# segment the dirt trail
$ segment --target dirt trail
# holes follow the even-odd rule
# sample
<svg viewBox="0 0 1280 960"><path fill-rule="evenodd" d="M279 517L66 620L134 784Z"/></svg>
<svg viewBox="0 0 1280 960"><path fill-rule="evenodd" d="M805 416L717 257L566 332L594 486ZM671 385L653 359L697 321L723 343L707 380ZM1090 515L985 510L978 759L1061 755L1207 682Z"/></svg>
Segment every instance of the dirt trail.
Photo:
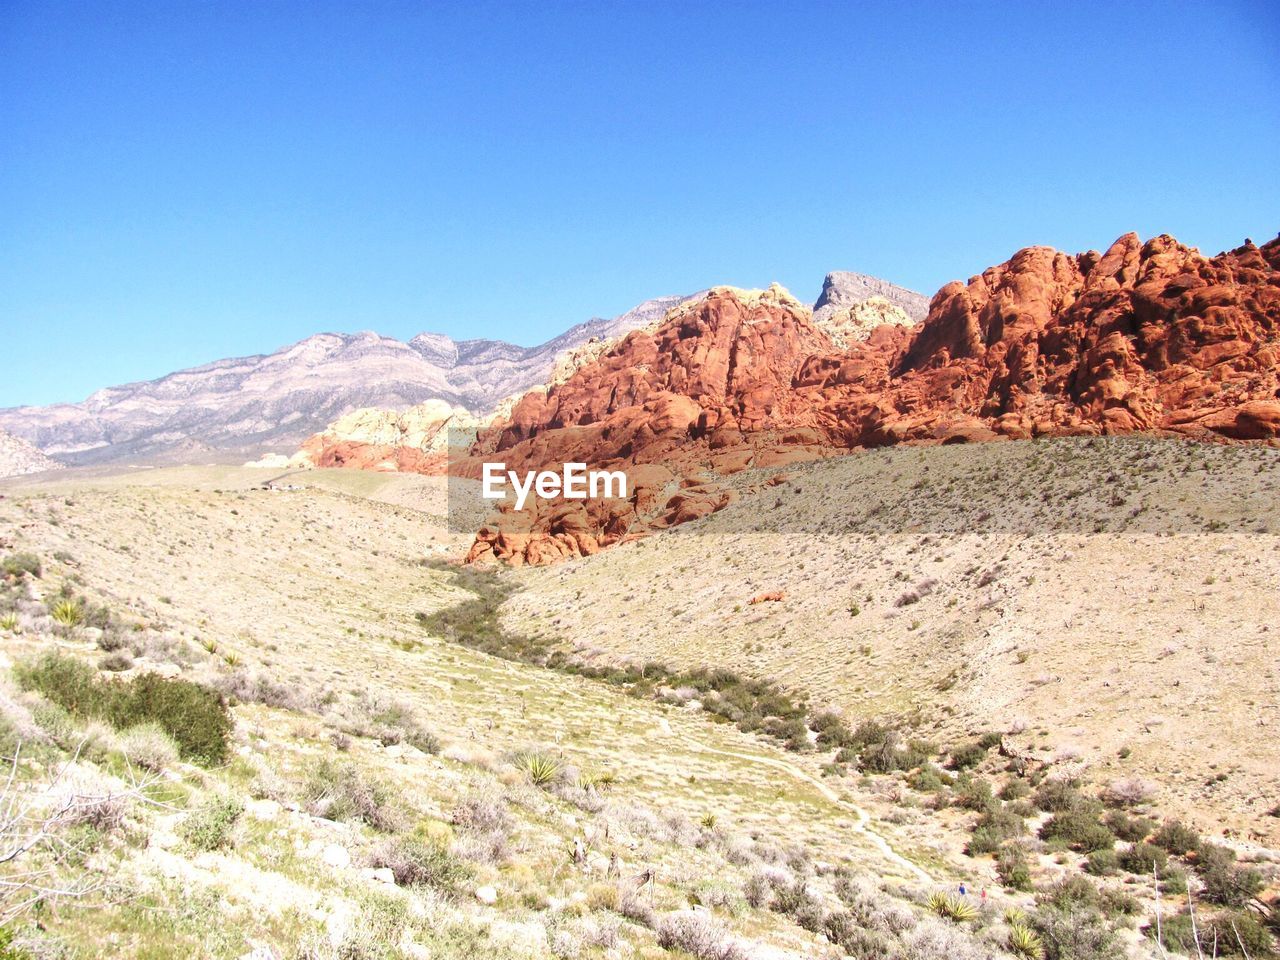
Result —
<svg viewBox="0 0 1280 960"><path fill-rule="evenodd" d="M835 805L853 812L857 818L854 829L865 837L891 862L901 867L916 879L926 883L933 883L934 879L918 865L894 851L888 841L870 826L870 816L864 809L845 799L830 786L796 766L784 760L716 749L686 739L686 744L696 751L720 755L763 765L783 771L793 778L800 780L813 787L825 798Z"/></svg>

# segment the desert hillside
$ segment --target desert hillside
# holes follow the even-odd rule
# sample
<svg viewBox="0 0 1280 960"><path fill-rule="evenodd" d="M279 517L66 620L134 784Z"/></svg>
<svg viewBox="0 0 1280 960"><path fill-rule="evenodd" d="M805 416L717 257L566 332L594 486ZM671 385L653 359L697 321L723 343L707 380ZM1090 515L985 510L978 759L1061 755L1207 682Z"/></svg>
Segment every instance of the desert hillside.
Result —
<svg viewBox="0 0 1280 960"><path fill-rule="evenodd" d="M1150 537L1195 548L1219 579L1183 577L1186 596L1207 610L1182 613L1153 567L1176 562L1175 550L1143 554L1109 623L1093 611L1115 588L1082 568L1135 531L1092 532L1104 510L1086 493L1068 497L1078 520L1037 542L1014 524L977 534L973 482L1007 498L1003 467L1071 473L1153 457L1163 482L1181 474L1188 495L1209 480L1236 491L1244 474L1202 447L1191 457L1076 441L879 453L808 467L780 486L756 489L746 473L740 502L779 521L766 535L735 507L662 536L559 567L485 573L453 564L470 539L446 528L440 478L321 469L264 480L260 469L192 468L7 481L1 487L3 735L23 748L13 784L45 832L18 864L60 886L41 915L18 912L13 941L29 955L167 957L523 957L874 958L1151 957L1157 911L1167 944L1188 944L1187 884L1206 932L1241 927L1258 957L1268 936L1237 895L1275 883L1271 854L1253 841L1257 790L1274 790L1260 759L1266 726L1245 730L1244 705L1274 694L1274 677L1248 629L1270 612L1227 605L1227 592L1274 578L1274 559L1245 546L1231 525L1266 523L1245 494L1220 515L1184 519L1227 528ZM1110 680L1119 695L1141 676L1150 736L1133 731L1128 709L1099 697L1077 717L1052 712L1034 690L1079 682L1067 648L1029 635L1038 590L1070 593L1092 657L1132 630L1131 664ZM179 684L193 707L175 715L128 692L139 684ZM1211 648L1240 684L1229 703L1194 669L1208 658ZM778 686L749 679L782 650L796 661ZM1208 737L1220 739L1220 785L1200 787ZM1143 619L1155 614L1169 627L1168 653L1153 654ZM1253 481L1270 497L1270 460L1250 451ZM856 492L877 486L901 496L880 512ZM1184 810L1205 832L1189 841L1169 823ZM979 540L992 559L973 573L960 569ZM827 526L840 515L853 527L838 545ZM1222 651L1216 637L1238 623L1238 643ZM1143 870L1159 858L1161 898ZM784 599L751 605L750 594L778 590ZM643 656L641 671L601 666ZM1182 689L1163 669L1185 663ZM918 529L902 530L914 502Z"/></svg>
<svg viewBox="0 0 1280 960"><path fill-rule="evenodd" d="M1280 821L1270 814L1280 790L1274 751L1280 696L1273 635L1280 612L1280 542L1274 506L1280 496L1280 450L1137 438L1066 439L881 450L786 468L782 484L777 471L752 471L736 477L741 498L717 514L640 542L522 576L526 589L506 607L507 622L549 632L586 660L666 660L726 667L775 680L860 718L903 718L929 737L953 738L986 730L1013 731L1016 743L1037 756L1068 758L1096 781L1133 774L1159 783L1161 801L1186 819L1275 845L1280 839ZM752 598L769 593L782 599L752 605Z"/></svg>

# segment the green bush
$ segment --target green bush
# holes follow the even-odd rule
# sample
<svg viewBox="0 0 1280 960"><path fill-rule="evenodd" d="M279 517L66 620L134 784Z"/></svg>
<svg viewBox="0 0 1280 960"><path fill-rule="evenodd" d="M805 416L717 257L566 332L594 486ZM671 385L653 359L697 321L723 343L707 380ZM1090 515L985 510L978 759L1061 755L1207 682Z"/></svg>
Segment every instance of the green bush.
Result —
<svg viewBox="0 0 1280 960"><path fill-rule="evenodd" d="M25 689L37 691L78 719L103 719L119 730L151 722L158 725L173 738L183 758L208 765L219 763L226 759L233 722L222 695L212 689L189 681L145 673L126 680L100 678L92 666L52 651L36 661L19 664L14 671L17 682Z"/></svg>
<svg viewBox="0 0 1280 960"><path fill-rule="evenodd" d="M1023 820L1015 814L997 805L993 805L986 810L976 823L973 835L967 847L967 852L972 856L994 852L1007 840L1021 836L1026 830Z"/></svg>
<svg viewBox="0 0 1280 960"><path fill-rule="evenodd" d="M1115 926L1095 910L1088 908L1066 909L1048 907L1037 910L1033 918L1033 923L1043 942L1046 960L1122 960L1124 949Z"/></svg>
<svg viewBox="0 0 1280 960"><path fill-rule="evenodd" d="M1009 843L1001 846L997 852L996 863L997 875L1005 888L1023 891L1031 891L1032 885L1029 862L1022 846L1014 843Z"/></svg>
<svg viewBox="0 0 1280 960"><path fill-rule="evenodd" d="M1132 817L1122 811L1114 810L1108 813L1104 821L1106 825L1120 840L1128 842L1139 842L1144 840L1156 829L1157 825L1155 821L1145 817Z"/></svg>
<svg viewBox="0 0 1280 960"><path fill-rule="evenodd" d="M1274 943L1270 934L1249 911L1233 911L1211 918L1201 918L1194 926L1191 916L1185 913L1164 917L1160 926L1160 941L1165 948L1190 955L1242 956L1241 942L1251 959L1273 956ZM1152 941L1157 940L1157 925L1154 920L1142 930ZM1198 951L1195 929L1198 925L1199 937Z"/></svg>
<svg viewBox="0 0 1280 960"><path fill-rule="evenodd" d="M1176 820L1171 820L1161 826L1152 839L1154 844L1177 856L1184 856L1199 849L1201 842L1201 838L1198 832Z"/></svg>
<svg viewBox="0 0 1280 960"><path fill-rule="evenodd" d="M41 577L43 572L42 563L39 557L29 553L17 553L8 555L0 563L0 576L16 579L25 574L37 579Z"/></svg>
<svg viewBox="0 0 1280 960"><path fill-rule="evenodd" d="M240 799L227 795L214 795L206 800L183 820L178 829L179 836L198 850L210 851L230 846L235 825L243 813L244 805Z"/></svg>
<svg viewBox="0 0 1280 960"><path fill-rule="evenodd" d="M1040 837L1047 841L1056 840L1065 843L1070 849L1084 853L1113 848L1115 839L1111 832L1091 814L1081 809L1071 809L1054 814L1040 829Z"/></svg>
<svg viewBox="0 0 1280 960"><path fill-rule="evenodd" d="M1147 843L1136 843L1119 855L1119 865L1127 871L1136 875L1151 876L1154 869L1163 872L1168 862L1168 855L1164 849Z"/></svg>
<svg viewBox="0 0 1280 960"><path fill-rule="evenodd" d="M967 769L975 766L983 760L988 752L989 746L984 745L984 741L974 741L954 748L951 753L949 765L952 769L959 770Z"/></svg>
<svg viewBox="0 0 1280 960"><path fill-rule="evenodd" d="M1011 779L1003 786L998 795L1001 800L1008 801L1015 801L1024 798L1030 794L1030 787L1024 780L1015 777Z"/></svg>
<svg viewBox="0 0 1280 960"><path fill-rule="evenodd" d="M1119 859L1114 849L1108 848L1093 851L1088 855L1084 869L1088 873L1094 876L1102 876L1116 873L1119 867Z"/></svg>
<svg viewBox="0 0 1280 960"><path fill-rule="evenodd" d="M1263 877L1257 869L1236 866L1234 852L1224 847L1207 843L1201 845L1196 865L1196 871L1202 881L1204 898L1213 903L1233 907L1243 907L1263 888Z"/></svg>
<svg viewBox="0 0 1280 960"><path fill-rule="evenodd" d="M1037 791L1034 797L1035 804L1039 809L1049 812L1061 812L1080 809L1089 809L1092 805L1100 813L1102 808L1101 804L1095 801L1091 804L1090 799L1080 792L1076 783L1066 779L1051 779L1044 782Z"/></svg>

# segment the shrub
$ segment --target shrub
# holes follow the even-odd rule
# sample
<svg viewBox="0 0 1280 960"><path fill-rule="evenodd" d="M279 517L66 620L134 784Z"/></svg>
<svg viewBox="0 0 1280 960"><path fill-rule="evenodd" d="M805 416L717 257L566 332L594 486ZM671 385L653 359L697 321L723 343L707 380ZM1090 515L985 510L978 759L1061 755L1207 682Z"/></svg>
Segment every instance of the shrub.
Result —
<svg viewBox="0 0 1280 960"><path fill-rule="evenodd" d="M1057 840L1067 844L1070 848L1079 852L1088 852L1110 848L1114 845L1115 839L1111 832L1092 815L1080 809L1069 809L1053 815L1041 828L1040 837L1045 840Z"/></svg>
<svg viewBox="0 0 1280 960"><path fill-rule="evenodd" d="M1032 889L1029 861L1022 846L1018 844L1005 844L997 851L996 864L997 875L1004 886L1010 889L1028 891Z"/></svg>
<svg viewBox="0 0 1280 960"><path fill-rule="evenodd" d="M29 553L8 554L0 563L0 576L9 579L17 579L26 574L38 580L42 575L42 563L39 557Z"/></svg>
<svg viewBox="0 0 1280 960"><path fill-rule="evenodd" d="M1064 909L1049 907L1036 910L1032 923L1042 939L1046 960L1120 960L1123 956L1123 948L1114 925L1107 921L1096 911L1089 909Z"/></svg>
<svg viewBox="0 0 1280 960"><path fill-rule="evenodd" d="M1121 811L1110 811L1104 821L1106 825L1120 840L1128 842L1136 842L1143 841L1156 829L1157 825L1155 821L1144 817L1131 817Z"/></svg>
<svg viewBox="0 0 1280 960"><path fill-rule="evenodd" d="M130 763L150 771L158 773L173 767L179 758L179 751L172 738L157 724L149 723L130 728L122 733L119 739L120 749Z"/></svg>
<svg viewBox="0 0 1280 960"><path fill-rule="evenodd" d="M1209 919L1201 918L1194 926L1191 916L1185 913L1163 918L1159 931L1161 946L1186 954L1199 954L1205 956L1242 956L1241 943L1250 958L1273 956L1274 943L1271 936L1252 914L1246 911L1234 911ZM1143 931L1153 941L1157 940L1157 927L1153 920ZM1197 945L1196 927L1199 933Z"/></svg>
<svg viewBox="0 0 1280 960"><path fill-rule="evenodd" d="M214 795L209 798L183 820L178 829L179 836L198 850L209 851L223 848L231 844L234 827L244 811L243 802L238 798L227 795Z"/></svg>
<svg viewBox="0 0 1280 960"><path fill-rule="evenodd" d="M1095 908L1099 901L1099 892L1097 887L1087 879L1078 875L1067 877L1039 891L1036 898L1038 904L1051 908L1062 910L1075 910L1085 908Z"/></svg>
<svg viewBox="0 0 1280 960"><path fill-rule="evenodd" d="M663 915L657 922L657 944L667 950L679 949L699 960L747 960L748 954L719 924L706 915L690 911L679 911Z"/></svg>
<svg viewBox="0 0 1280 960"><path fill-rule="evenodd" d="M974 741L952 749L949 765L952 769L959 770L967 769L975 766L983 760L988 751L988 746L984 745L983 741Z"/></svg>
<svg viewBox="0 0 1280 960"><path fill-rule="evenodd" d="M390 869L398 886L427 887L443 892L453 893L471 876L470 869L443 844L413 836L387 838L372 852L369 863L372 867Z"/></svg>
<svg viewBox="0 0 1280 960"><path fill-rule="evenodd" d="M1197 872L1203 884L1203 895L1208 901L1225 906L1238 907L1246 905L1263 887L1263 877L1257 869L1235 866L1235 854L1227 848L1211 844L1202 844L1197 863Z"/></svg>
<svg viewBox="0 0 1280 960"><path fill-rule="evenodd" d="M1149 799L1154 791L1153 785L1135 776L1114 781L1109 785L1104 795L1108 803L1117 806L1134 806L1142 803Z"/></svg>
<svg viewBox="0 0 1280 960"><path fill-rule="evenodd" d="M1075 782L1068 779L1051 779L1045 781L1039 788L1034 797L1034 803L1039 809L1049 812L1061 812L1086 807L1088 799L1079 791Z"/></svg>
<svg viewBox="0 0 1280 960"><path fill-rule="evenodd" d="M974 778L964 774L964 779L959 783L956 794L957 804L970 810L981 811L987 810L994 802L994 793L989 782L980 778Z"/></svg>
<svg viewBox="0 0 1280 960"><path fill-rule="evenodd" d="M1086 872L1094 876L1102 876L1116 873L1119 867L1119 859L1114 849L1109 848L1092 851L1088 856L1084 868Z"/></svg>
<svg viewBox="0 0 1280 960"><path fill-rule="evenodd" d="M1161 826L1152 839L1154 844L1177 856L1183 856L1198 849L1201 843L1201 838L1198 832L1176 820L1171 820Z"/></svg>
<svg viewBox="0 0 1280 960"><path fill-rule="evenodd" d="M986 811L978 820L972 837L968 845L968 851L971 856L994 852L1006 841L1022 835L1026 830L1023 820L1015 814L1002 807L994 806Z"/></svg>
<svg viewBox="0 0 1280 960"><path fill-rule="evenodd" d="M352 763L337 764L323 757L312 770L304 786L303 798L308 811L314 815L331 819L363 822L378 830L387 831L396 829L400 824L400 817L393 805L393 795L384 785L366 776Z"/></svg>
<svg viewBox="0 0 1280 960"><path fill-rule="evenodd" d="M1128 872L1138 875L1149 876L1156 870L1163 871L1168 862L1168 856L1164 849L1147 843L1136 843L1119 855L1119 865Z"/></svg>
<svg viewBox="0 0 1280 960"><path fill-rule="evenodd" d="M166 678L152 673L144 673L127 680L100 678L90 665L52 651L35 662L20 664L15 670L15 678L24 689L34 689L75 717L105 719L118 730L150 722L158 724L173 738L183 758L206 764L221 763L228 754L232 720L222 696L212 689L186 680Z"/></svg>
<svg viewBox="0 0 1280 960"><path fill-rule="evenodd" d="M921 792L938 792L946 786L940 771L930 763L926 763L907 777L907 784L911 789Z"/></svg>
<svg viewBox="0 0 1280 960"><path fill-rule="evenodd" d="M110 653L99 661L98 666L100 670L111 672L120 672L132 668L134 661L130 651L119 649Z"/></svg>
<svg viewBox="0 0 1280 960"><path fill-rule="evenodd" d="M999 798L1005 801L1013 801L1021 799L1029 795L1031 791L1029 786L1024 780L1015 777L1006 782L998 794Z"/></svg>

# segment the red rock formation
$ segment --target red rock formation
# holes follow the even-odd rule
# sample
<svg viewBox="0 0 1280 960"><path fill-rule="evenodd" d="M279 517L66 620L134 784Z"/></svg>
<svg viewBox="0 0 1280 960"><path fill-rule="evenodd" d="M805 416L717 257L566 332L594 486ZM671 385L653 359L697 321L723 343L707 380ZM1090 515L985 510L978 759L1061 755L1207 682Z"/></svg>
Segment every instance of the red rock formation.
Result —
<svg viewBox="0 0 1280 960"><path fill-rule="evenodd" d="M625 506L543 504L506 534L493 525L480 533L470 556L532 561L589 552L652 528L704 516L730 499L704 476L837 454L852 448L900 443L952 443L1047 435L1161 432L1195 437L1274 441L1280 434L1280 238L1258 248L1251 243L1210 259L1164 235L1142 243L1130 233L1106 250L1073 256L1034 246L965 283L952 282L935 294L926 320L915 328L885 325L841 351L812 321L810 312L778 287L754 294L721 287L677 309L653 332L637 331L560 385L524 396L507 417L481 433L466 471L478 476L479 461L501 459L514 469L554 468L567 461L650 471Z"/></svg>

